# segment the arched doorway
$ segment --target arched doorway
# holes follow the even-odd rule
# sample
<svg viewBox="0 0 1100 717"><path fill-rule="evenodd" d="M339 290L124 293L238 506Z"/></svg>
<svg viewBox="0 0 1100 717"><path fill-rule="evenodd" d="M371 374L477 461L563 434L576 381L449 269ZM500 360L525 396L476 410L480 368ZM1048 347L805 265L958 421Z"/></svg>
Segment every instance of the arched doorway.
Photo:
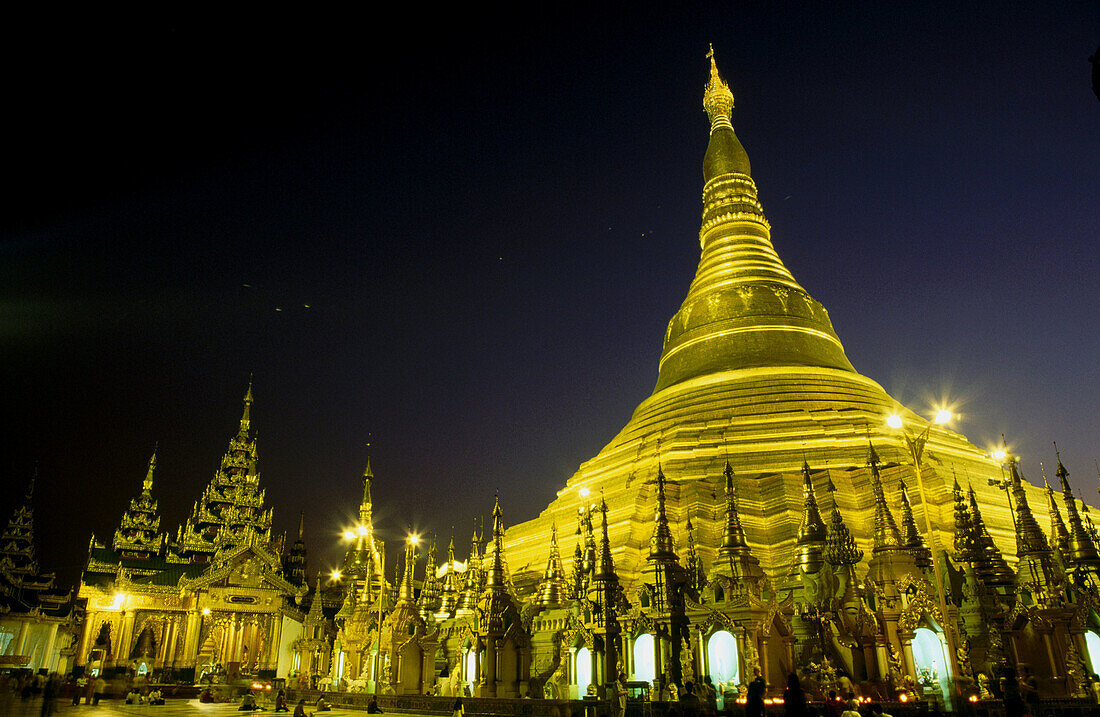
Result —
<svg viewBox="0 0 1100 717"><path fill-rule="evenodd" d="M1087 630L1084 634L1089 659L1094 673L1100 671L1100 636L1094 630Z"/></svg>
<svg viewBox="0 0 1100 717"><path fill-rule="evenodd" d="M936 685L940 691L940 694L946 698L950 690L950 684L949 665L946 659L942 642L938 633L926 628L916 628L914 637L911 643L914 663L917 673L917 681L928 686Z"/></svg>
<svg viewBox="0 0 1100 717"><path fill-rule="evenodd" d="M633 652L634 660L634 680L651 682L656 678L655 665L655 651L653 635L647 633L639 636L635 639Z"/></svg>
<svg viewBox="0 0 1100 717"><path fill-rule="evenodd" d="M472 646L466 653L464 676L464 681L472 687L475 684L477 656L474 648Z"/></svg>
<svg viewBox="0 0 1100 717"><path fill-rule="evenodd" d="M578 687L578 696L583 698L587 693L588 686L591 682L591 655L590 650L586 647L581 647L576 654L576 683Z"/></svg>
<svg viewBox="0 0 1100 717"><path fill-rule="evenodd" d="M720 684L725 685L736 684L740 683L738 648L736 639L729 631L721 630L711 635L707 644L707 654L710 678L716 687Z"/></svg>

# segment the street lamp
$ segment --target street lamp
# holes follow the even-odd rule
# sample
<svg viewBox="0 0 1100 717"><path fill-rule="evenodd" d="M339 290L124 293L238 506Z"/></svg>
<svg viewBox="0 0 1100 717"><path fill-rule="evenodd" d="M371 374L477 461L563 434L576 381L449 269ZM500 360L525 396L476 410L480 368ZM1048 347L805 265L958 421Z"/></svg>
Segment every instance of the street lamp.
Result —
<svg viewBox="0 0 1100 717"><path fill-rule="evenodd" d="M947 658L951 665L953 675L958 675L958 667L955 650L953 634L948 625L948 614L945 596L943 590L943 577L940 565L938 543L932 524L923 477L922 462L923 453L932 425L944 425L952 419L952 412L946 409L940 409L934 417L932 423L927 423L923 431L916 435L912 435L904 429L904 422L899 414L890 415L886 420L887 425L896 430L901 430L917 480L918 492L920 496L923 516L933 558L932 562L935 582L934 588L944 622L943 628L945 636L949 638Z"/></svg>
<svg viewBox="0 0 1100 717"><path fill-rule="evenodd" d="M1006 462L1010 465L1014 464L1017 458L1008 451L1003 434L1002 441L1004 448L995 450L991 453L991 457L1000 465L1001 471L1001 476L999 479L991 477L987 480L989 485L1005 492L1008 503L1010 514L1014 527L1014 531L1018 532L1018 528L1015 515L1015 511L1013 506L1011 489L1012 487L1010 478L1005 474L1005 466Z"/></svg>

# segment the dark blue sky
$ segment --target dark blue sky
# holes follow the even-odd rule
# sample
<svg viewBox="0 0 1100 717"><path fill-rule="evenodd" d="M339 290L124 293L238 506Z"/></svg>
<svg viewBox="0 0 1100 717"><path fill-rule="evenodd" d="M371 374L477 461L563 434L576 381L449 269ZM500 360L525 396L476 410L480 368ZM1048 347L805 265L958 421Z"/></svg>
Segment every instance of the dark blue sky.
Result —
<svg viewBox="0 0 1100 717"><path fill-rule="evenodd" d="M332 16L237 20L195 16L26 27L7 52L10 179L0 257L0 390L10 426L0 439L5 484L20 488L39 464L39 541L44 564L75 580L91 532L109 539L157 440L160 445L159 497L166 527L173 532L210 478L240 415L240 397L254 372L262 477L280 529L292 529L304 504L312 570L335 559L338 533L355 512L368 432L372 433L379 529L394 539L408 526L456 533L464 553L474 514L488 514L498 488L508 524L536 516L577 467L609 441L654 386L663 330L685 295L698 258L701 164L709 126L700 104L710 41L735 95L734 125L748 152L777 250L801 284L827 307L854 366L918 411L946 396L962 415L957 428L982 447L1007 434L1034 482L1056 439L1075 482L1096 502L1099 368L1100 103L1091 92L1089 58L1100 40L1100 6L1084 3L864 4L721 3L696 11L552 10L541 16L418 11L393 24ZM18 491L7 490L0 504L6 519Z"/></svg>

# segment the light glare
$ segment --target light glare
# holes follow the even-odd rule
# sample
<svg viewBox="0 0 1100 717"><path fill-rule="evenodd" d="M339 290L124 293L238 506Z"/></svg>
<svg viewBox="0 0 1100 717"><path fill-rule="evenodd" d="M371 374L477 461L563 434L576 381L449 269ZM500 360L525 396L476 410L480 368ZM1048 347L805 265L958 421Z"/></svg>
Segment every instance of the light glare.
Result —
<svg viewBox="0 0 1100 717"><path fill-rule="evenodd" d="M947 409L942 409L937 412L934 421L938 424L944 424L950 421L952 417L951 411Z"/></svg>
<svg viewBox="0 0 1100 717"><path fill-rule="evenodd" d="M898 429L902 427L902 420L900 416L896 414L891 414L886 420L888 426L894 429Z"/></svg>

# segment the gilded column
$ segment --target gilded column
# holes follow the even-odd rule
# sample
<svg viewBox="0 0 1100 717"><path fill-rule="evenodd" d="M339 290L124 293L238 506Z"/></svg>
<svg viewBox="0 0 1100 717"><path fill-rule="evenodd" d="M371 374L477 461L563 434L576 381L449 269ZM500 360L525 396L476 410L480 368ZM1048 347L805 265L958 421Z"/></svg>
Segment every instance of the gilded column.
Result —
<svg viewBox="0 0 1100 717"><path fill-rule="evenodd" d="M48 630L45 649L43 655L43 661L40 667L44 667L51 672L55 670L55 662L53 653L56 642L58 627L56 622L50 624Z"/></svg>
<svg viewBox="0 0 1100 717"><path fill-rule="evenodd" d="M115 665L118 665L121 661L124 665L129 659L131 648L130 644L131 642L135 618L135 611L131 610L122 614L121 626L115 651L114 660Z"/></svg>
<svg viewBox="0 0 1100 717"><path fill-rule="evenodd" d="M278 664L281 652L281 638L282 616L278 613L271 615L270 633L268 652L267 669L274 670L278 670Z"/></svg>
<svg viewBox="0 0 1100 717"><path fill-rule="evenodd" d="M192 609L187 613L183 651L180 662L182 668L192 668L196 666L196 662L198 647L198 639L200 634L201 614L198 610Z"/></svg>
<svg viewBox="0 0 1100 717"><path fill-rule="evenodd" d="M164 664L164 668L174 668L176 649L178 640L179 624L179 616L173 613L168 622L169 627L165 653Z"/></svg>
<svg viewBox="0 0 1100 717"><path fill-rule="evenodd" d="M916 676L915 662L914 660L911 641L915 635L911 632L899 632L898 637L902 644L902 652L906 674L915 678Z"/></svg>
<svg viewBox="0 0 1100 717"><path fill-rule="evenodd" d="M95 638L91 633L94 629L99 613L89 611L85 616L83 628L77 647L75 655L75 665L83 667L87 662L87 657L90 652Z"/></svg>
<svg viewBox="0 0 1100 717"><path fill-rule="evenodd" d="M19 631L15 643L15 648L12 654L17 655L24 655L29 632L30 624L30 620L25 620L20 623Z"/></svg>

